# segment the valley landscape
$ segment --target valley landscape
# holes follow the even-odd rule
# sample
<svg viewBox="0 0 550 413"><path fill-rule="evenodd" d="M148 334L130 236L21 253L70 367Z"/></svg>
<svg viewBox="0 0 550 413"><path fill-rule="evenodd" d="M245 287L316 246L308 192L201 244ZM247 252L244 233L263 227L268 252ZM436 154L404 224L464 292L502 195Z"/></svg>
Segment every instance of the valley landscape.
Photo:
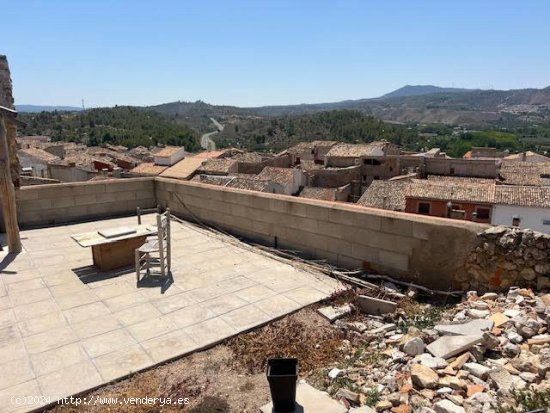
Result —
<svg viewBox="0 0 550 413"><path fill-rule="evenodd" d="M214 139L218 147L234 147L263 151L278 151L302 141L333 139L351 143L368 142L381 138L400 145L411 151L420 151L438 147L454 156L461 156L474 146L487 146L514 152L529 150L544 153L550 148L550 88L501 91L439 88L434 86L406 86L379 98L346 101L331 103L246 108L213 105L203 102L174 102L155 106L102 108L74 111L59 110L36 112L26 112L31 105L24 105L21 119L28 123L23 133L33 135L51 135L54 140L76 141L94 145L105 143L126 145L131 147L153 143L182 144L191 151L199 149L199 135L218 130L209 118L218 119L225 127Z"/></svg>

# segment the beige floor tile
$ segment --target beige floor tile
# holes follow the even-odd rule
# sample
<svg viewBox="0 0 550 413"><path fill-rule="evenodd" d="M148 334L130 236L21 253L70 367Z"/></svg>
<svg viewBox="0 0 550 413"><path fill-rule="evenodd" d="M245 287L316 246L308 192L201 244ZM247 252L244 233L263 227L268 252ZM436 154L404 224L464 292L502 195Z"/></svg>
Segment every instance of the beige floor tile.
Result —
<svg viewBox="0 0 550 413"><path fill-rule="evenodd" d="M59 285L67 283L73 283L76 281L80 281L77 275L73 271L68 270L66 266L60 267L47 267L40 270L42 274L42 278L45 284L50 287ZM51 273L48 271L52 271Z"/></svg>
<svg viewBox="0 0 550 413"><path fill-rule="evenodd" d="M177 331L140 343L150 357L154 360L155 363L165 361L187 353L196 349L197 345L193 339L182 331Z"/></svg>
<svg viewBox="0 0 550 413"><path fill-rule="evenodd" d="M145 368L153 364L153 361L140 345L133 345L131 346L119 349L111 353L98 357L93 360L98 370L104 381L110 381L127 375Z"/></svg>
<svg viewBox="0 0 550 413"><path fill-rule="evenodd" d="M26 292L31 290L44 288L45 284L43 283L42 279L38 278L33 278L35 279L30 279L25 281L15 282L7 285L6 287L8 294L13 293L22 292Z"/></svg>
<svg viewBox="0 0 550 413"><path fill-rule="evenodd" d="M13 308L16 316L19 321L23 320L37 317L45 315L52 312L57 312L60 310L52 299L45 300L36 302L29 304L21 305Z"/></svg>
<svg viewBox="0 0 550 413"><path fill-rule="evenodd" d="M197 301L192 294L188 293L181 293L165 298L153 301L153 305L163 314L169 313L191 305L196 303Z"/></svg>
<svg viewBox="0 0 550 413"><path fill-rule="evenodd" d="M166 316L163 316L140 322L127 327L127 329L137 342L142 342L172 332L178 329L177 325Z"/></svg>
<svg viewBox="0 0 550 413"><path fill-rule="evenodd" d="M23 338L26 348L29 354L35 354L60 347L64 345L78 341L78 338L70 327L66 326L52 330L50 330Z"/></svg>
<svg viewBox="0 0 550 413"><path fill-rule="evenodd" d="M261 300L254 304L264 312L274 318L290 313L302 307L301 305L290 299L282 295L277 295Z"/></svg>
<svg viewBox="0 0 550 413"><path fill-rule="evenodd" d="M108 308L113 312L114 312L148 301L146 297L136 291L130 293L110 298L103 301Z"/></svg>
<svg viewBox="0 0 550 413"><path fill-rule="evenodd" d="M298 303L303 306L311 304L321 300L326 297L326 294L310 286L304 286L284 293L285 296Z"/></svg>
<svg viewBox="0 0 550 413"><path fill-rule="evenodd" d="M270 297L277 294L277 293L261 284L259 284L254 286L240 290L234 293L237 296L251 303Z"/></svg>
<svg viewBox="0 0 550 413"><path fill-rule="evenodd" d="M35 378L32 368L27 358L21 358L23 359L12 360L2 364L0 364L0 385L0 390L18 385L31 380Z"/></svg>
<svg viewBox="0 0 550 413"><path fill-rule="evenodd" d="M118 296L128 294L136 290L135 284L131 284L126 281L120 281L118 282L101 286L101 287L93 289L94 293L102 300L106 300Z"/></svg>
<svg viewBox="0 0 550 413"><path fill-rule="evenodd" d="M229 325L219 317L216 317L206 321L186 327L182 330L185 332L197 343L200 348L212 345L220 341L237 333L235 329Z"/></svg>
<svg viewBox="0 0 550 413"><path fill-rule="evenodd" d="M166 290L162 291L161 286L150 287L146 287L140 286L138 290L141 294L147 298L152 301L163 300L169 297L171 297L182 293L183 291L174 283L169 286Z"/></svg>
<svg viewBox="0 0 550 413"><path fill-rule="evenodd" d="M43 288L39 289L33 290L26 292L19 292L8 295L13 306L20 306L30 304L35 302L42 301L52 298L49 288Z"/></svg>
<svg viewBox="0 0 550 413"><path fill-rule="evenodd" d="M102 301L93 303L77 307L66 310L64 310L64 314L67 319L69 323L73 324L94 318L109 314L112 314Z"/></svg>
<svg viewBox="0 0 550 413"><path fill-rule="evenodd" d="M144 303L113 313L114 317L116 317L122 325L127 326L146 320L158 317L162 314L150 303Z"/></svg>
<svg viewBox="0 0 550 413"><path fill-rule="evenodd" d="M41 376L71 365L87 360L88 358L84 350L79 343L73 343L36 354L31 354L30 359L34 371L37 376Z"/></svg>
<svg viewBox="0 0 550 413"><path fill-rule="evenodd" d="M88 355L93 358L112 352L120 348L128 346L136 343L132 336L124 329L119 329L89 338L82 341L84 347Z"/></svg>
<svg viewBox="0 0 550 413"><path fill-rule="evenodd" d="M0 329L0 347L13 341L18 340L21 336L19 331L16 325L14 324L7 324L9 325L2 326Z"/></svg>
<svg viewBox="0 0 550 413"><path fill-rule="evenodd" d="M26 359L28 356L23 343L23 341L19 338L13 340L5 342L0 342L0 364L6 363L15 360L22 359Z"/></svg>
<svg viewBox="0 0 550 413"><path fill-rule="evenodd" d="M55 300L60 308L64 310L100 301L93 291L89 289L82 291L71 294L59 296L55 298Z"/></svg>
<svg viewBox="0 0 550 413"><path fill-rule="evenodd" d="M41 397L41 391L36 380L31 380L15 386L0 390L0 406L2 406L2 411L6 413L25 412L35 409L46 404Z"/></svg>
<svg viewBox="0 0 550 413"><path fill-rule="evenodd" d="M55 398L66 397L95 387L99 385L103 382L100 375L91 361L83 361L42 376L37 379L44 396Z"/></svg>
<svg viewBox="0 0 550 413"><path fill-rule="evenodd" d="M41 316L24 320L18 323L18 326L22 336L24 337L63 327L67 325L67 323L64 317L62 312L58 310L58 311L49 313Z"/></svg>
<svg viewBox="0 0 550 413"><path fill-rule="evenodd" d="M111 331L120 329L122 326L118 319L111 314L107 314L105 315L88 319L87 320L71 324L72 329L77 335L81 339L83 339L91 337Z"/></svg>
<svg viewBox="0 0 550 413"><path fill-rule="evenodd" d="M205 321L212 318L216 317L216 314L212 310L205 306L199 305L192 305L192 306L178 310L165 316L169 320L174 323L180 328L185 327Z"/></svg>
<svg viewBox="0 0 550 413"><path fill-rule="evenodd" d="M0 328L6 327L12 325L16 323L16 319L14 311L10 308L9 308L0 312Z"/></svg>
<svg viewBox="0 0 550 413"><path fill-rule="evenodd" d="M61 284L49 287L49 289L53 297L56 298L67 295L72 295L83 291L87 291L90 289L78 279L74 281Z"/></svg>
<svg viewBox="0 0 550 413"><path fill-rule="evenodd" d="M223 320L237 331L244 331L249 329L266 323L271 320L271 316L262 311L262 310L253 304L248 305L237 309L220 316Z"/></svg>
<svg viewBox="0 0 550 413"><path fill-rule="evenodd" d="M228 294L203 302L201 306L205 307L213 311L217 315L225 314L240 307L242 307L248 304L248 302L240 298L234 294Z"/></svg>
<svg viewBox="0 0 550 413"><path fill-rule="evenodd" d="M6 286L13 283L18 283L23 281L27 281L35 279L40 278L40 272L36 269L29 269L27 270L23 270L11 273L0 272L0 277Z"/></svg>

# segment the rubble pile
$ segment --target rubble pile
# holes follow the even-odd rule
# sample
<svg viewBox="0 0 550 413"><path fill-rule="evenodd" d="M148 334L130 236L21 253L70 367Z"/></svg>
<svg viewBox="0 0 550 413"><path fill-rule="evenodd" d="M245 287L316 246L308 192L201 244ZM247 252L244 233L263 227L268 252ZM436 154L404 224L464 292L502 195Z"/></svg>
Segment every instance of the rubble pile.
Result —
<svg viewBox="0 0 550 413"><path fill-rule="evenodd" d="M526 229L513 228L502 226L496 226L490 228L478 235L479 245L469 256L465 271L457 275L456 279L462 289L476 288L480 290L508 288L515 285L536 287L539 291L550 287L550 235Z"/></svg>
<svg viewBox="0 0 550 413"><path fill-rule="evenodd" d="M512 287L506 294L469 292L460 304L440 309L441 313L427 303L424 307L423 317L418 317L401 304L395 311L390 312L392 304L363 296L352 305L356 307L361 303L361 317L353 316L353 307L349 304L330 309L324 308L318 311L331 320L335 328L346 330L348 339L343 342L341 349L346 354L344 363L331 366L325 372L324 382L326 390L348 407L350 412L389 412L396 413L419 412L425 413L508 412L525 411L537 402L547 404L536 408L547 408L550 404L550 294L537 295L530 289ZM520 395L526 400L531 400L531 404L522 404ZM539 399L528 395L539 395Z"/></svg>

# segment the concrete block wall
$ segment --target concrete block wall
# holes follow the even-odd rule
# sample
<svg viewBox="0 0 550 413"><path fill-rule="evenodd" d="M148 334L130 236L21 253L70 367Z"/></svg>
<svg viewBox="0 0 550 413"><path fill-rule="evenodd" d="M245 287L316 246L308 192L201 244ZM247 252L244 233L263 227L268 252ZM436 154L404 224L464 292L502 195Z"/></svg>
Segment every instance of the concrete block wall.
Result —
<svg viewBox="0 0 550 413"><path fill-rule="evenodd" d="M158 202L165 207L170 207L175 214L189 218L195 217L208 224L212 224L239 235L282 248L300 250L313 258L324 259L342 267L353 269L369 269L437 288L446 289L456 286L456 276L462 272L468 255L476 243L477 234L488 227L483 224L422 216L368 208L356 205L305 199L282 195L262 193L165 178L155 178L155 195Z"/></svg>
<svg viewBox="0 0 550 413"><path fill-rule="evenodd" d="M154 178L130 178L128 179L83 182L23 187L16 192L19 224L21 228L50 225L68 222L77 221L135 213L137 207L150 208L156 205L154 186Z"/></svg>

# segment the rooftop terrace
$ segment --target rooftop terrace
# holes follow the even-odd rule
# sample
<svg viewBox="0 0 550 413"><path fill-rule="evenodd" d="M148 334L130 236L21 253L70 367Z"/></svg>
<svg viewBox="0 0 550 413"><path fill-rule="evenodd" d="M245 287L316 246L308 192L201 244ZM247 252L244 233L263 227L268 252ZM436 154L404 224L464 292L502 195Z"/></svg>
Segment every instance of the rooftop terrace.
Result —
<svg viewBox="0 0 550 413"><path fill-rule="evenodd" d="M137 289L133 268L100 274L92 264L91 250L81 247L70 238L73 234L119 226L136 224L136 216L21 231L24 252L16 256L3 253L0 268L0 404L9 411L29 411L47 403L47 399L41 400L41 404L17 406L10 402L12 396L43 396L52 401L79 393L165 361L212 345L231 336L268 322L328 296L339 287L335 280L295 268L244 245L237 244L190 223L172 222L172 263L173 283L143 282ZM144 224L153 224L153 215L144 218Z"/></svg>

